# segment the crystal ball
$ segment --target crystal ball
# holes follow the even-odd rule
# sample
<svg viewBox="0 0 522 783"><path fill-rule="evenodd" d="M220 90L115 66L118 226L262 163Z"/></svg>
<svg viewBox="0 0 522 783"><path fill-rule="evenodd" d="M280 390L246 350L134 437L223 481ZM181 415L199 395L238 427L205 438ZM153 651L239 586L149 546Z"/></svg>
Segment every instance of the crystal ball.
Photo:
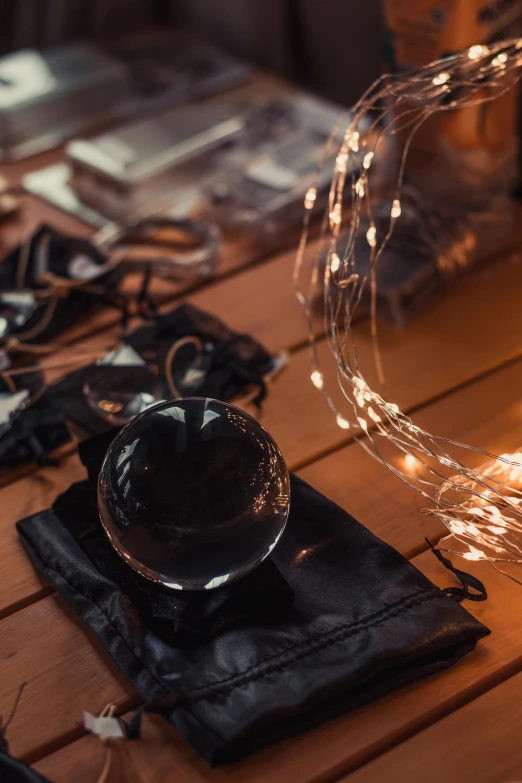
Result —
<svg viewBox="0 0 522 783"><path fill-rule="evenodd" d="M159 403L137 416L119 432L107 452L99 476L98 503L101 522L114 548L132 568L144 576L167 587L184 590L200 590L214 588L247 574L266 558L278 542L286 524L290 501L289 474L279 448L269 434L254 418L235 406L212 399L186 398Z"/></svg>

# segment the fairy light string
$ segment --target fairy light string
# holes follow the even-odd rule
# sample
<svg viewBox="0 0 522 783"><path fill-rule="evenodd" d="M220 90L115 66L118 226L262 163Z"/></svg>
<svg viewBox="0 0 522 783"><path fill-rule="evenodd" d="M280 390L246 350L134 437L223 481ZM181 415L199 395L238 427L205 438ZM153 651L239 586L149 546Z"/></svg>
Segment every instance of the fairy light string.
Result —
<svg viewBox="0 0 522 783"><path fill-rule="evenodd" d="M309 247L309 223L317 207L317 190L312 182L304 198L305 216L294 269L294 286L308 323L312 384L321 392L342 430L349 431L362 447L431 504L426 512L442 521L450 534L444 539L446 550L470 560L487 560L500 569L499 563L522 563L522 451L496 456L477 448L429 433L367 383L359 364L357 346L353 331L354 317L365 289L370 291L370 317L373 359L381 391L384 387L384 375L379 348L376 321L376 265L407 205L402 200L405 165L410 145L417 129L436 112L450 111L494 100L512 88L522 76L522 38L475 47L432 63L413 73L381 76L353 107L343 136L335 127L326 145L330 155L334 150L335 164L328 202L318 242ZM378 158L379 148L400 134L404 141L384 230L377 230L377 212L372 201L372 170ZM336 363L338 381L348 411L339 410L329 390L321 364L314 325L314 304L322 288L324 299L324 326L327 342ZM451 453L453 447L481 454L490 460L478 469L469 468ZM369 250L368 272L361 276L355 269L356 246L364 235ZM391 448L402 456L402 470L387 454ZM449 549L449 538L460 542L459 549Z"/></svg>

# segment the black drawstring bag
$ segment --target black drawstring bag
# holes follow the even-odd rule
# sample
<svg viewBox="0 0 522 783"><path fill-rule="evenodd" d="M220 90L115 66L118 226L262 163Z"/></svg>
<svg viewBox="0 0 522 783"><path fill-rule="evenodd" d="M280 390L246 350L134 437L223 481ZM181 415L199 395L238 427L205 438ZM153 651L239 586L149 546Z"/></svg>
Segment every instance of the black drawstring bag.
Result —
<svg viewBox="0 0 522 783"><path fill-rule="evenodd" d="M49 783L49 781L34 770L17 760L7 754L0 751L0 781L7 783Z"/></svg>
<svg viewBox="0 0 522 783"><path fill-rule="evenodd" d="M44 379L40 372L28 372L16 376L16 389L28 389L31 398L35 398L35 402L14 416L6 429L0 433L0 468L23 464L34 460L39 465L54 464L54 460L45 455L70 441L70 435L63 412L54 406L47 392L38 397L39 391L43 387ZM0 392L10 392L9 387L4 379L0 379Z"/></svg>
<svg viewBox="0 0 522 783"><path fill-rule="evenodd" d="M184 304L165 314L155 314L153 323L139 328L125 338L125 344L132 347L149 368L153 368L157 394L160 398L169 399L175 396L167 381L168 368L167 363L169 353L174 345L185 338L195 338L201 342L202 350L199 363L201 370L184 396L199 396L228 401L249 389L253 389L253 402L260 405L266 394L265 377L275 369L276 361L261 345L249 335L236 333L216 317L190 305ZM72 373L52 388L49 393L55 405L88 434L95 434L107 431L112 426L90 409L84 391L95 368L91 365ZM140 372L142 368L118 366L101 368L109 373L118 373L115 382L124 386L126 373L130 384L134 373ZM141 390L153 392L151 388Z"/></svg>
<svg viewBox="0 0 522 783"><path fill-rule="evenodd" d="M334 504L294 475L291 479L291 509L286 530L271 556L271 563L241 580L209 592L191 593L164 591L131 571L112 549L97 518L95 480L104 453L114 432L84 441L80 452L91 479L74 485L49 509L18 522L18 532L35 566L95 634L146 703L145 709L163 714L211 765L233 761L271 742L312 727L344 711L362 705L412 680L447 668L472 649L489 631L399 554ZM138 721L134 721L128 733L133 737Z"/></svg>
<svg viewBox="0 0 522 783"><path fill-rule="evenodd" d="M121 275L117 268L106 271L107 258L87 239L64 235L47 225L42 225L33 234L30 239L13 249L0 264L0 305L7 306L11 310L15 305L10 300L3 304L2 295L6 292L20 291L35 295L35 309L17 326L16 319L12 318L8 332L1 337L0 345L9 351L13 348L20 350L19 346L40 345L63 333L70 325L95 307L112 305L126 313L125 302L117 290Z"/></svg>

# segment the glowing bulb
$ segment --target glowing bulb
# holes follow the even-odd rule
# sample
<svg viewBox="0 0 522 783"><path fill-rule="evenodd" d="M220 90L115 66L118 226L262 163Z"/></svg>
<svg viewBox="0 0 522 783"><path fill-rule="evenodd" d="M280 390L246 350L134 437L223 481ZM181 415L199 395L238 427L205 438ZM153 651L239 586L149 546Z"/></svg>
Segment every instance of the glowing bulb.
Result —
<svg viewBox="0 0 522 783"><path fill-rule="evenodd" d="M323 388L324 380L323 382L323 377L322 373L318 371L314 371L313 373L312 371L311 378L312 382L316 388L321 389Z"/></svg>
<svg viewBox="0 0 522 783"><path fill-rule="evenodd" d="M339 256L335 253L333 253L331 257L330 268L332 273L334 273L338 271L340 267L340 260Z"/></svg>
<svg viewBox="0 0 522 783"><path fill-rule="evenodd" d="M464 534L466 531L466 527L463 522L459 521L452 521L449 525L450 530L454 533L457 534Z"/></svg>
<svg viewBox="0 0 522 783"><path fill-rule="evenodd" d="M350 424L349 423L341 414L337 414L336 418L338 426L342 429L346 430L350 428Z"/></svg>
<svg viewBox="0 0 522 783"><path fill-rule="evenodd" d="M360 391L355 394L355 398L358 405L363 408L365 407L365 400L363 395Z"/></svg>
<svg viewBox="0 0 522 783"><path fill-rule="evenodd" d="M463 557L468 560L477 561L481 559L485 559L485 556L483 552L470 545L470 552L463 553Z"/></svg>
<svg viewBox="0 0 522 783"><path fill-rule="evenodd" d="M393 403L392 403L387 406L394 412L397 413L399 413L399 408L397 404Z"/></svg>
<svg viewBox="0 0 522 783"><path fill-rule="evenodd" d="M368 169L370 168L371 162L375 154L371 151L367 153L366 154L363 159L363 168L367 170Z"/></svg>
<svg viewBox="0 0 522 783"><path fill-rule="evenodd" d="M491 532L498 535L502 535L506 533L507 531L506 527L500 526L490 526L486 528Z"/></svg>
<svg viewBox="0 0 522 783"><path fill-rule="evenodd" d="M450 74L446 72L442 72L436 76L432 79L433 84L437 86L445 84L450 78Z"/></svg>
<svg viewBox="0 0 522 783"><path fill-rule="evenodd" d="M375 422L379 422L381 421L381 417L376 413L372 407L368 407L368 414Z"/></svg>
<svg viewBox="0 0 522 783"><path fill-rule="evenodd" d="M364 182L364 181L363 177L359 178L355 184L355 190L356 194L360 197L364 197L365 191Z"/></svg>
<svg viewBox="0 0 522 783"><path fill-rule="evenodd" d="M417 464L417 459L414 455L410 454L409 454L405 456L405 464L407 468L407 469L411 471L415 469Z"/></svg>
<svg viewBox="0 0 522 783"><path fill-rule="evenodd" d="M507 60L508 59L506 54L505 53L501 53L495 57L491 62L491 66L498 68L505 68L506 66L505 64Z"/></svg>
<svg viewBox="0 0 522 783"><path fill-rule="evenodd" d="M336 203L329 215L331 223L335 226L339 225L341 222L341 207L340 203Z"/></svg>
<svg viewBox="0 0 522 783"><path fill-rule="evenodd" d="M367 424L366 420L361 417L357 417L360 425L364 432L365 431L367 434L368 430Z"/></svg>
<svg viewBox="0 0 522 783"><path fill-rule="evenodd" d="M336 159L336 169L338 172L345 173L347 169L348 156L345 152L340 152Z"/></svg>
<svg viewBox="0 0 522 783"><path fill-rule="evenodd" d="M468 51L468 59L475 60L481 58L489 53L488 47L481 45L475 45L470 47Z"/></svg>
<svg viewBox="0 0 522 783"><path fill-rule="evenodd" d="M376 227L373 225L371 225L368 230L366 234L366 237L369 245L373 248L376 246Z"/></svg>
<svg viewBox="0 0 522 783"><path fill-rule="evenodd" d="M399 200L397 199L396 199L392 201L391 217L395 219L399 217L401 214L401 205Z"/></svg>
<svg viewBox="0 0 522 783"><path fill-rule="evenodd" d="M314 187L310 187L307 191L305 197L304 203L305 209L311 210L315 203L317 196L317 192Z"/></svg>
<svg viewBox="0 0 522 783"><path fill-rule="evenodd" d="M360 137L358 132L354 131L351 135L349 139L349 146L352 151L357 152L358 152L359 148L359 139Z"/></svg>

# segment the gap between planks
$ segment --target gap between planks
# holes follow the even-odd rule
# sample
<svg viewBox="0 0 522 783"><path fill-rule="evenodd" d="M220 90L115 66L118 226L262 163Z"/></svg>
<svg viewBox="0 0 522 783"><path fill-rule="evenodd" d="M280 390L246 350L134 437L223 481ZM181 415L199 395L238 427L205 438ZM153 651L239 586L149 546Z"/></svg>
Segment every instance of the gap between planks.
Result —
<svg viewBox="0 0 522 783"><path fill-rule="evenodd" d="M509 308L505 307L499 311L497 331L492 333L488 325L469 328L469 310L474 304L483 307L482 299L489 297L489 278L482 276L474 279L467 288L457 292L420 320L420 337L412 330L398 334L390 330L386 332L386 355L391 367L391 387L397 387L397 400L405 410L426 408L425 400L431 398L434 384L444 393L458 385L457 380L464 384L482 374L486 377L501 360L509 362L514 354L519 356L522 331L506 328L509 324ZM303 466L301 455L307 451L310 458L306 460L307 467L313 466L321 454L340 452L349 440L337 426L317 391L308 382L309 365L306 351L294 355L289 366L280 378L276 380L273 392L267 399L262 421L279 443L291 468ZM449 369L444 362L440 368L425 361L423 333L431 334L439 318L446 314L454 320L449 324L447 335L439 333L440 344L448 343L448 356L452 356ZM497 273L506 292L516 293L514 283L522 274L522 266L508 264L498 266ZM455 349L452 332L461 322L464 326L464 342L469 344L471 357L466 364L462 359L459 344ZM370 341L367 324L361 324L360 328L368 346ZM442 430L440 423L428 431L443 434L453 434ZM10 524L26 514L16 513ZM416 374L417 364L423 369L420 378ZM329 353L323 340L322 346L327 358ZM498 356L500 344L504 355ZM335 487L329 488L328 494L335 491ZM12 557L16 556L16 550L11 549ZM475 414L480 417L480 406ZM4 503L9 498L4 492ZM32 507L26 513L38 510ZM460 440L471 440L463 436Z"/></svg>
<svg viewBox="0 0 522 783"><path fill-rule="evenodd" d="M122 700L121 678L115 679L106 655L99 656L99 650L76 622L70 619L70 613L64 613L61 603L52 598L48 598L12 617L3 626L4 644L8 645L10 637L15 637L11 643L12 651L19 649L28 633L26 629L30 624L32 633L41 633L44 660L55 659L57 649L63 659L55 662L59 672L54 673L54 668L46 675L45 671L37 672L45 663L38 663L35 669L31 663L33 693L41 700L50 687L47 683L47 676L57 677L69 694L65 703L63 697L54 704L60 714L68 715L70 698L81 703L77 708L101 709L107 700ZM377 495L373 485L377 484L374 463L367 457L367 464L361 473L361 459L355 443L346 447L342 461L337 463L338 472L335 476L330 464L315 465L302 477L316 485L321 474L336 487L336 492L327 492L336 503L343 499L338 494L346 493L344 498L351 498L350 509L355 515L361 517L360 511L366 508L366 514L374 514L375 523L367 526L404 553L405 547L396 536L403 536L406 527L411 530L410 537L420 539L425 530L424 523L415 532L414 523L419 524L417 500L404 488L394 494L389 491L394 477L384 471L384 490ZM474 391L474 401L468 398L468 410L462 415L462 391L424 412L422 424L428 426L441 416L465 429L475 426L476 414L484 398L498 397L499 409L493 418L483 420L478 429L492 446L509 447L514 436L513 431L522 418L517 390L522 379L522 361L518 366L499 372L496 377L481 382ZM30 661L31 652L25 648L28 659L17 676L12 670L8 681L15 683ZM25 723L30 719L30 705L20 707L19 720ZM21 725L15 722L12 726L14 747L18 736L25 736ZM514 592L510 612L516 612L515 600L520 596L518 587L513 585ZM430 576L432 557L427 553L418 561L428 565ZM92 686L86 685L76 672L81 670ZM70 716L62 718L68 736ZM516 654L511 652L513 659L522 660L522 649ZM450 575L441 570L443 583L451 579ZM473 613L484 611L482 607L472 607ZM359 495L354 494L361 481L362 485ZM12 668L8 656L3 664ZM496 675L493 670L487 675L490 679ZM56 735L48 741L60 742ZM42 742L39 748L47 747L47 742ZM34 747L28 750L33 759ZM14 667L20 667L24 661L19 661ZM400 728L400 737L404 736L404 729ZM437 715L444 708L439 705ZM55 634L60 641L53 641ZM325 462L333 462L334 456ZM499 432L499 423L504 425ZM341 745L338 737L338 752ZM4 697L8 704L7 693Z"/></svg>
<svg viewBox="0 0 522 783"><path fill-rule="evenodd" d="M493 630L492 635L481 641L476 650L445 671L415 682L369 704L321 725L317 728L271 746L235 765L211 770L186 744L166 722L154 722L144 742L131 743L129 750L139 772L148 783L158 783L175 778L178 783L248 783L286 783L290 780L312 783L333 781L360 767L408 738L417 734L522 670L522 641L512 617L518 616L522 598L518 587L496 574L485 564L471 563L469 570L487 583L491 594L487 603L470 605L470 611ZM39 761L36 768L56 783L68 783L67 770L76 769L75 783L87 783L95 778L100 762L100 749L96 738L88 736ZM453 582L452 577L428 552L413 561L429 578L442 588ZM368 777L368 781L382 779Z"/></svg>

